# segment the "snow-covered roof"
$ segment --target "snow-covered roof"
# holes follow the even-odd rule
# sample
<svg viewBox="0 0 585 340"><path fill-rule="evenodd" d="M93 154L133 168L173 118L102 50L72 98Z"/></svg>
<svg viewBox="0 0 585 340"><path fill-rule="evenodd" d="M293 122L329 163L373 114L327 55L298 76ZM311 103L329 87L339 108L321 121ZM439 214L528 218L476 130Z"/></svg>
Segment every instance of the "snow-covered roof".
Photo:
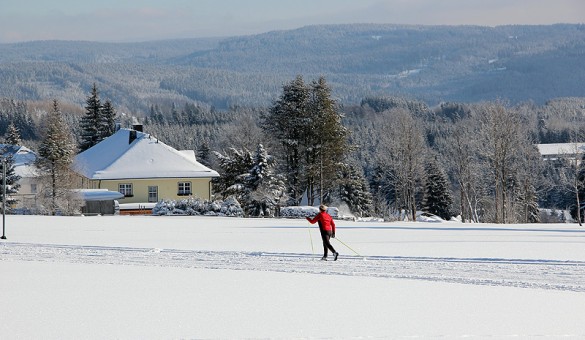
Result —
<svg viewBox="0 0 585 340"><path fill-rule="evenodd" d="M554 143L550 144L537 144L538 149L541 155L545 156L562 155L568 155L580 153L585 153L585 143Z"/></svg>
<svg viewBox="0 0 585 340"><path fill-rule="evenodd" d="M37 169L34 164L38 156L31 150L23 146L15 145L4 144L0 144L0 153L5 152L12 155L14 162L14 173L22 178L27 177L33 177L37 175Z"/></svg>
<svg viewBox="0 0 585 340"><path fill-rule="evenodd" d="M120 129L116 133L89 149L77 155L74 160L74 169L82 175L90 179L102 180L117 179L175 178L200 178L219 177L218 173L196 161L193 151L179 151L165 144L149 134L129 129Z"/></svg>
<svg viewBox="0 0 585 340"><path fill-rule="evenodd" d="M78 189L74 192L77 192L84 201L101 201L114 200L119 199L125 196L119 192L115 191L110 191L107 189Z"/></svg>

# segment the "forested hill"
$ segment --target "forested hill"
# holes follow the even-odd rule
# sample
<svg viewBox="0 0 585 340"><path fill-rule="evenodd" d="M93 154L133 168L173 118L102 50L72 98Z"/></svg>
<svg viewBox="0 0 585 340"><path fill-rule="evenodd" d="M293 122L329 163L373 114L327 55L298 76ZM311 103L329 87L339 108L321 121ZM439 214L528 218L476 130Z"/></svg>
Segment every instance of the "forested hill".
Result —
<svg viewBox="0 0 585 340"><path fill-rule="evenodd" d="M515 26L484 27L474 26L409 26L364 24L360 25L340 25L310 26L294 30L268 32L264 34L220 39L196 39L146 42L142 43L103 43L50 41L0 45L0 97L22 100L58 99L74 103L83 103L92 84L96 83L103 97L111 99L119 108L143 113L152 105L166 105L170 103L201 102L221 108L233 105L248 106L262 106L270 104L280 93L282 84L301 73L308 81L324 75L333 88L335 96L343 103L356 103L367 96L406 96L420 99L432 104L443 101L472 102L485 100L504 99L513 102L532 101L539 104L556 97L585 97L585 25Z"/></svg>

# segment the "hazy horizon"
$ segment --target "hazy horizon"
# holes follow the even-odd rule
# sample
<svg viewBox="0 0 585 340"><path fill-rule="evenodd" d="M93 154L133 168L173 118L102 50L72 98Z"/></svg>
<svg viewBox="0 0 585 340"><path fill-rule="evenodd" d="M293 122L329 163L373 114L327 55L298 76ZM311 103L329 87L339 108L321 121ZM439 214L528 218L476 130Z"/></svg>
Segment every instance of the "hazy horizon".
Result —
<svg viewBox="0 0 585 340"><path fill-rule="evenodd" d="M233 36L256 34L277 30L293 29L310 25L367 23L421 25L471 25L488 26L511 25L546 25L562 23L584 24L585 1L579 0L439 0L322 0L318 1L300 0L293 2L277 2L269 0L195 0L104 0L99 3L64 0L56 3L39 0L23 0L2 5L0 16L0 43L10 43L43 40L74 40L108 42L134 42L155 40Z"/></svg>

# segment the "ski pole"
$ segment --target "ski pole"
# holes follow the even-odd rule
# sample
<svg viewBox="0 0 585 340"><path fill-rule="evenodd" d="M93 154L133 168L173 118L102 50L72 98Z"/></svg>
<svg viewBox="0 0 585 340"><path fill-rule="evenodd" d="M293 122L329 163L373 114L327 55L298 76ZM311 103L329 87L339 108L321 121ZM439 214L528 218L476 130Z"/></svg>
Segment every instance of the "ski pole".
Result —
<svg viewBox="0 0 585 340"><path fill-rule="evenodd" d="M310 238L311 244L312 253L313 255L315 254L314 249L312 238L310 226L309 222L307 222L308 230Z"/></svg>
<svg viewBox="0 0 585 340"><path fill-rule="evenodd" d="M364 257L358 253L353 249L341 240L339 238L335 237L334 239L338 241L353 252L357 255L361 257Z"/></svg>

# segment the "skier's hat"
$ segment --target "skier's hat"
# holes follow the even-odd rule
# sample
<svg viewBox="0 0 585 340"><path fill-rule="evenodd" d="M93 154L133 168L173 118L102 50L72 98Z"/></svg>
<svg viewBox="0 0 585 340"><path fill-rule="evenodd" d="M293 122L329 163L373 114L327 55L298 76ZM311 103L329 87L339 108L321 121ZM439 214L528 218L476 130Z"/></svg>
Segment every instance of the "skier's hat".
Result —
<svg viewBox="0 0 585 340"><path fill-rule="evenodd" d="M319 208L321 211L325 211L329 208L325 205L320 205Z"/></svg>

